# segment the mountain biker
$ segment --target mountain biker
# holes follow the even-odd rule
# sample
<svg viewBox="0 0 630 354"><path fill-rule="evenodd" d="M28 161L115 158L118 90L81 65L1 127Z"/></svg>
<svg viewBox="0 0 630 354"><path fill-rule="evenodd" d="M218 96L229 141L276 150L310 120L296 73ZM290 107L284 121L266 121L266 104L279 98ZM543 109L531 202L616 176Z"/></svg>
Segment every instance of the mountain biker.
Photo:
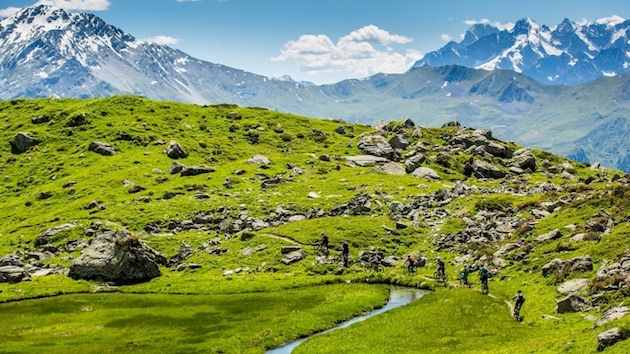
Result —
<svg viewBox="0 0 630 354"><path fill-rule="evenodd" d="M409 273L413 273L415 270L416 266L415 259L410 255L408 255L406 260L404 264L407 266L407 271L408 269Z"/></svg>
<svg viewBox="0 0 630 354"><path fill-rule="evenodd" d="M525 301L525 299L523 295L521 290L518 290L517 294L512 298L512 300L516 300L514 309L513 318L518 321L520 320L520 311L522 306Z"/></svg>
<svg viewBox="0 0 630 354"><path fill-rule="evenodd" d="M445 264L440 257L437 257L436 259L438 272L443 275L444 273L445 275Z"/></svg>
<svg viewBox="0 0 630 354"><path fill-rule="evenodd" d="M466 266L464 266L460 273L460 281L463 286L465 286L469 287L470 285L468 278L469 272L469 268Z"/></svg>
<svg viewBox="0 0 630 354"><path fill-rule="evenodd" d="M341 242L342 248L342 255L344 264L344 268L348 266L349 254L349 244L344 241Z"/></svg>
<svg viewBox="0 0 630 354"><path fill-rule="evenodd" d="M326 251L329 247L329 240L328 236L324 233L322 231L321 238L321 242L320 244Z"/></svg>
<svg viewBox="0 0 630 354"><path fill-rule="evenodd" d="M482 292L486 293L489 291L488 284L488 271L485 265L481 265L481 267L479 269L479 274L480 280L482 284Z"/></svg>

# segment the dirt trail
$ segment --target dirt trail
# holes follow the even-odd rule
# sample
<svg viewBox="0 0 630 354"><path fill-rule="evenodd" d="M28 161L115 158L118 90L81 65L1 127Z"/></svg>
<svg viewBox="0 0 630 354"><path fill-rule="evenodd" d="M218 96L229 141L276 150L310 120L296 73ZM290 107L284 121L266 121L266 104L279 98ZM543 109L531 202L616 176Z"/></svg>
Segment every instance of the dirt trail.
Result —
<svg viewBox="0 0 630 354"><path fill-rule="evenodd" d="M302 244L294 240L287 237L277 235L273 234L261 234L261 236L269 237L272 238L282 240L289 243L302 246Z"/></svg>

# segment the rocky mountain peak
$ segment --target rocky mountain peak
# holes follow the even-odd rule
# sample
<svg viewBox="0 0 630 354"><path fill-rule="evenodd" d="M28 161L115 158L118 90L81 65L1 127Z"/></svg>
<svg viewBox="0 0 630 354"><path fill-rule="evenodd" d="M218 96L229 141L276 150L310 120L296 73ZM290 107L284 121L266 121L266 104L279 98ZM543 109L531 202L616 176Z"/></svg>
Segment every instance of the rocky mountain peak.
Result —
<svg viewBox="0 0 630 354"><path fill-rule="evenodd" d="M576 23L566 19L552 29L546 25L540 24L529 18L524 18L516 22L513 28L501 28L490 25L473 25L460 43L450 43L439 50L429 53L415 64L413 68L425 65L435 66L458 65L486 70L509 69L529 76L544 84L556 84L573 85L595 80L604 76L610 76L630 71L630 49L629 38L630 22L618 16L612 16L590 22Z"/></svg>

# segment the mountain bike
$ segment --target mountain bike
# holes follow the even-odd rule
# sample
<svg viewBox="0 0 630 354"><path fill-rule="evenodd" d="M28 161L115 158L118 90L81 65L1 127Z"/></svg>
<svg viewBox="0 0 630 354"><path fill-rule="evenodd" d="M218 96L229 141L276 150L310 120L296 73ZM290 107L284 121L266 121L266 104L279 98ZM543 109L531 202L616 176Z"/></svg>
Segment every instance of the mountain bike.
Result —
<svg viewBox="0 0 630 354"><path fill-rule="evenodd" d="M483 294L487 294L489 293L488 282L487 280L482 280L481 283L481 290Z"/></svg>
<svg viewBox="0 0 630 354"><path fill-rule="evenodd" d="M446 272L439 270L441 269L436 269L436 270L434 273L434 278L437 282L444 283L448 282L448 277L446 273Z"/></svg>
<svg viewBox="0 0 630 354"><path fill-rule="evenodd" d="M404 270L404 274L409 275L416 275L417 273L417 269L415 265L407 265Z"/></svg>

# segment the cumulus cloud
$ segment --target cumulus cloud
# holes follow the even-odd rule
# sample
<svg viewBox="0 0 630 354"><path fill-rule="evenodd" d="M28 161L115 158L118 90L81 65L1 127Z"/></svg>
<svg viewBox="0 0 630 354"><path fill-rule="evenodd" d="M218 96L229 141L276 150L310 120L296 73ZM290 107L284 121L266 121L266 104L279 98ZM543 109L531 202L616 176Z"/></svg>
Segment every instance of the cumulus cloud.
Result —
<svg viewBox="0 0 630 354"><path fill-rule="evenodd" d="M446 34L441 34L440 37L441 40L445 42L448 42L452 40L453 39L450 35Z"/></svg>
<svg viewBox="0 0 630 354"><path fill-rule="evenodd" d="M312 75L322 73L351 72L357 75L365 76L381 72L386 73L404 72L422 57L421 53L412 49L407 49L405 53L397 53L390 47L384 47L390 44L405 44L410 42L414 39L408 37L392 34L373 25L369 25L342 37L335 43L327 36L322 34L316 35L301 35L298 40L286 42L283 47L279 56L270 59L275 62L284 61L293 61L297 63L299 70Z"/></svg>
<svg viewBox="0 0 630 354"><path fill-rule="evenodd" d="M7 7L9 8L0 9L0 17L8 17L16 13L21 10L21 8L13 7Z"/></svg>
<svg viewBox="0 0 630 354"><path fill-rule="evenodd" d="M488 24L493 26L501 30L510 30L514 27L514 23L509 22L504 24L497 21L493 22L486 18L479 20L466 20L463 22L467 25L472 26L476 24Z"/></svg>
<svg viewBox="0 0 630 354"><path fill-rule="evenodd" d="M162 45L171 45L179 43L182 40L180 39L168 36L159 35L157 36L141 39L141 41L149 43L152 43Z"/></svg>
<svg viewBox="0 0 630 354"><path fill-rule="evenodd" d="M36 5L44 4L45 5L49 5L61 8L68 10L75 10L98 11L103 11L108 9L111 4L110 4L109 0L39 0Z"/></svg>

